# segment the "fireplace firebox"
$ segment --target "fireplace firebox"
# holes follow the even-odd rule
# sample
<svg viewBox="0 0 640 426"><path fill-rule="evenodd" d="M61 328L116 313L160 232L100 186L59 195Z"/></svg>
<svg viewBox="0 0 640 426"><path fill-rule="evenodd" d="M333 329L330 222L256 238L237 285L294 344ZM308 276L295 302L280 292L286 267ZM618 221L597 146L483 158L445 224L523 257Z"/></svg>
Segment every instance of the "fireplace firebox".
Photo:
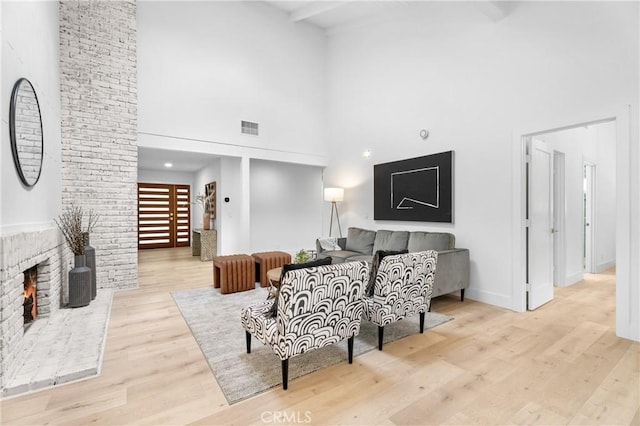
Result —
<svg viewBox="0 0 640 426"><path fill-rule="evenodd" d="M23 318L25 329L36 319L37 313L37 265L24 271L24 282L23 305Z"/></svg>

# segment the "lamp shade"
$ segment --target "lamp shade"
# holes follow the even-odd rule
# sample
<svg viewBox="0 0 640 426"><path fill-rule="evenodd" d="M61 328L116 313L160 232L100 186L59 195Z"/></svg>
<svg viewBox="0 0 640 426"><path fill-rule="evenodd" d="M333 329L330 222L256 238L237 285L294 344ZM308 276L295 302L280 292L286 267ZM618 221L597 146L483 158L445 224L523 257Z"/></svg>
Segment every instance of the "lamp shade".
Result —
<svg viewBox="0 0 640 426"><path fill-rule="evenodd" d="M326 201L335 202L339 202L343 201L344 197L344 189L342 188L325 188L324 191L324 200Z"/></svg>

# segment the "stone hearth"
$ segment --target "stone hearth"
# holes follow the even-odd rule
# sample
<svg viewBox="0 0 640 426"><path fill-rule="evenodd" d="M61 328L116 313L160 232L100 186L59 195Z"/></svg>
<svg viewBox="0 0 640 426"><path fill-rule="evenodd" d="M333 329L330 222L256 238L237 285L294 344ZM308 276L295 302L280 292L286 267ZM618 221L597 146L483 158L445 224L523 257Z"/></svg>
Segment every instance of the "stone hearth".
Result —
<svg viewBox="0 0 640 426"><path fill-rule="evenodd" d="M100 373L108 323L111 308L113 289L99 289L96 297L89 306L78 308L60 310L53 316L46 318L38 318L25 334L16 351L16 364L11 375L7 377L1 394L3 398L17 395L94 376Z"/></svg>

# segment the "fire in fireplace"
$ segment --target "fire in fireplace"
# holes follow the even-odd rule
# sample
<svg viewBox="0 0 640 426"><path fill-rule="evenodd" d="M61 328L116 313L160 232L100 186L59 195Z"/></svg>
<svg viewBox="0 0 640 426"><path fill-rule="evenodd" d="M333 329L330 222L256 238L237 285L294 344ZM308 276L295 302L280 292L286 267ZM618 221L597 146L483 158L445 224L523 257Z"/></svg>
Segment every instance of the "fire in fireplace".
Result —
<svg viewBox="0 0 640 426"><path fill-rule="evenodd" d="M37 277L37 265L24 271L23 316L25 326L35 320L37 315L37 293L36 289Z"/></svg>

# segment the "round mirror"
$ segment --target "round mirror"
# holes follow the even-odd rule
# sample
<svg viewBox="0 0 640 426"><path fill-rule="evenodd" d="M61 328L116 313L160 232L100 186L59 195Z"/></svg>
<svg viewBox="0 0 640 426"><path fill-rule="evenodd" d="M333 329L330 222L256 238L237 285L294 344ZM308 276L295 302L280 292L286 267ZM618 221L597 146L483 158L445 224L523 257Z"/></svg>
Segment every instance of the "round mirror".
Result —
<svg viewBox="0 0 640 426"><path fill-rule="evenodd" d="M38 100L32 84L25 78L21 78L15 84L11 95L9 127L12 151L15 165L21 180L28 188L35 185L40 177L43 155L43 136L41 116Z"/></svg>

